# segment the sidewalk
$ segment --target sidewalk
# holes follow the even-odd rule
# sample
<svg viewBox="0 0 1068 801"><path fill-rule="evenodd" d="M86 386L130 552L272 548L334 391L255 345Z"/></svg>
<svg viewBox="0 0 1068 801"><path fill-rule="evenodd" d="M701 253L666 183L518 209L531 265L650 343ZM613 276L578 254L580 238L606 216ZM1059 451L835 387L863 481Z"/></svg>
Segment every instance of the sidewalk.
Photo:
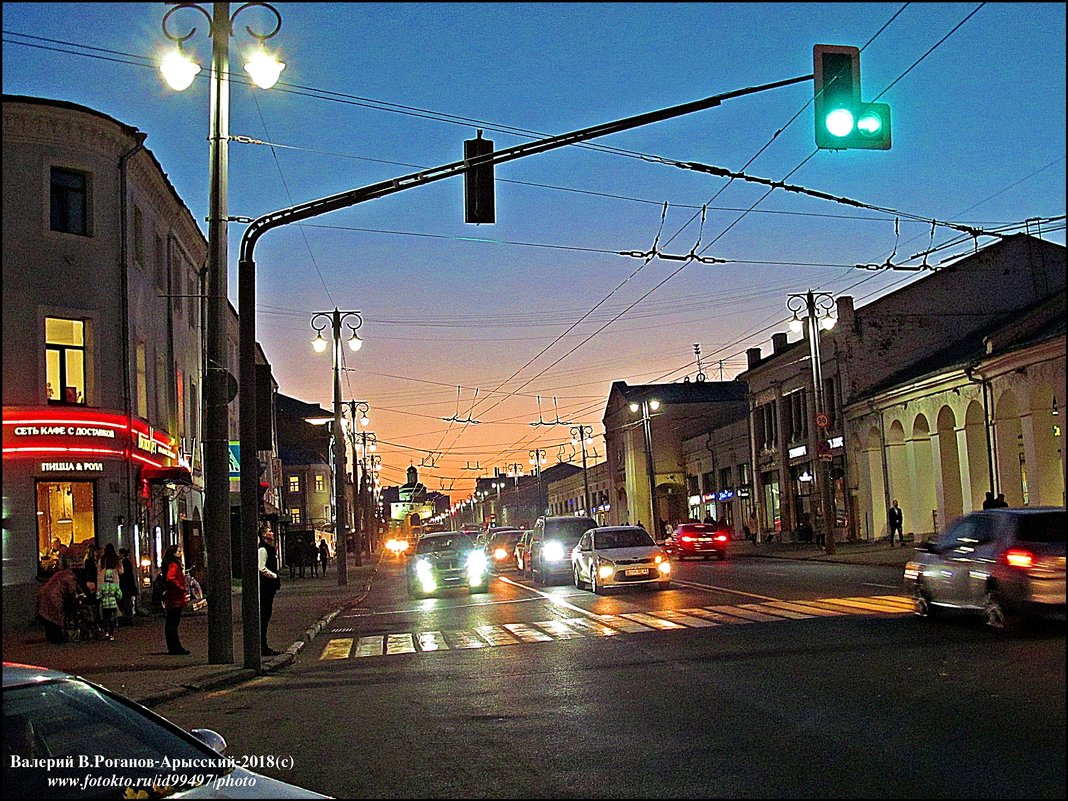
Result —
<svg viewBox="0 0 1068 801"><path fill-rule="evenodd" d="M903 546L895 544L892 548L886 540L870 541L837 542L834 556L827 555L825 547L808 543L753 543L749 541L735 541L731 543L731 555L738 557L774 558L893 567L904 569L905 564L916 552L916 542L910 541Z"/></svg>
<svg viewBox="0 0 1068 801"><path fill-rule="evenodd" d="M240 589L233 595L235 664L209 664L207 658L208 625L206 612L184 615L178 632L183 645L192 653L186 657L167 654L162 613L138 617L134 627L119 627L114 641L90 641L57 645L46 642L40 626L4 633L3 660L46 667L81 675L149 707L185 694L230 685L256 676L253 670L243 668L243 645ZM378 565L378 555L356 568L350 559L346 586L339 588L335 562L326 577L289 580L283 569L281 589L276 597L269 629L269 644L283 654L262 660L265 672L287 665L341 610L357 605L366 594Z"/></svg>

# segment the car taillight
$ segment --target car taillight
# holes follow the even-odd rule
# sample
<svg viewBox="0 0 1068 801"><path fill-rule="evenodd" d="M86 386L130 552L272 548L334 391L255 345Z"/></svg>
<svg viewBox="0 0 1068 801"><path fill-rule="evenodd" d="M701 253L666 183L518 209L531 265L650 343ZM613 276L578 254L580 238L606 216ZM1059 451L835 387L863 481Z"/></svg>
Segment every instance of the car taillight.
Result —
<svg viewBox="0 0 1068 801"><path fill-rule="evenodd" d="M726 542L729 538L725 535L721 534L716 536L715 535L714 540L718 542Z"/></svg>
<svg viewBox="0 0 1068 801"><path fill-rule="evenodd" d="M1029 551L1021 549L1009 549L1003 556L1005 563L1012 567L1027 569L1033 568L1034 560L1034 555Z"/></svg>
<svg viewBox="0 0 1068 801"><path fill-rule="evenodd" d="M692 542L697 538L687 535L683 535L680 539L684 542Z"/></svg>

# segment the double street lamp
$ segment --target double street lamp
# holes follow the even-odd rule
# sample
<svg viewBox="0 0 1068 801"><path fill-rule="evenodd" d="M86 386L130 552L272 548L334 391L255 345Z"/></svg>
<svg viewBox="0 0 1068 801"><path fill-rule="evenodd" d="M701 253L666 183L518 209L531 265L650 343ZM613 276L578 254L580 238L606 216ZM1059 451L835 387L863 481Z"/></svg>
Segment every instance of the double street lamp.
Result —
<svg viewBox="0 0 1068 801"><path fill-rule="evenodd" d="M585 513L592 518L591 499L588 480L587 459L585 441L592 436L593 431L591 426L587 425L578 425L570 428L571 440L572 445L579 444L581 447L585 502Z"/></svg>
<svg viewBox="0 0 1068 801"><path fill-rule="evenodd" d="M322 335L328 326L331 330L333 383L334 429L333 438L335 513L335 530L339 586L347 585L347 560L348 516L345 498L345 445L341 422L342 416L341 384L340 378L342 355L342 328L347 325L351 332L347 342L352 351L359 351L363 344L356 331L363 325L360 311L341 311L336 307L332 312L313 312L310 324L317 335L313 342L313 348L320 353L325 352L328 342ZM358 542L355 557L357 567L362 563Z"/></svg>
<svg viewBox="0 0 1068 801"><path fill-rule="evenodd" d="M653 453L653 446L651 432L651 412L658 411L661 405L660 400L643 398L640 402L631 402L628 407L633 414L641 411L644 434L648 488L650 503L650 522L648 530L655 536L660 536L655 490L655 479Z"/></svg>
<svg viewBox="0 0 1068 801"><path fill-rule="evenodd" d="M178 10L195 9L208 19L212 44L212 60L210 92L208 259L205 281L206 370L202 384L204 396L203 428L205 487L204 509L208 575L208 659L211 664L233 663L234 651L231 575L228 401L227 395L228 331L227 251L229 104L229 40L233 35L234 21L246 8L261 7L274 15L275 26L263 35L246 26L246 30L260 45L244 66L258 87L271 88L285 65L265 52L263 44L279 32L282 20L277 10L267 3L251 2L241 5L231 17L229 2L213 2L211 14L195 3L176 3L162 19L163 34L177 45L164 59L161 70L168 85L179 92L187 88L202 69L183 53L183 44L197 32L195 26L185 35L172 34L167 23ZM246 601L259 592L255 536L256 525L251 525L252 541L242 543L242 578ZM259 668L257 603L244 604L245 666ZM246 442L246 448L255 448L254 442Z"/></svg>
<svg viewBox="0 0 1068 801"><path fill-rule="evenodd" d="M815 413L809 436L810 448L814 449L814 474L825 536L825 550L827 554L835 554L834 523L829 474L830 452L827 442L827 429L829 422L824 394L819 335L820 327L828 331L835 326L835 320L831 313L835 306L832 294L827 292L815 292L811 290L805 293L796 293L788 296L787 307L794 315L788 326L795 333L800 333L807 326L807 331ZM805 312L805 320L798 319L798 312Z"/></svg>

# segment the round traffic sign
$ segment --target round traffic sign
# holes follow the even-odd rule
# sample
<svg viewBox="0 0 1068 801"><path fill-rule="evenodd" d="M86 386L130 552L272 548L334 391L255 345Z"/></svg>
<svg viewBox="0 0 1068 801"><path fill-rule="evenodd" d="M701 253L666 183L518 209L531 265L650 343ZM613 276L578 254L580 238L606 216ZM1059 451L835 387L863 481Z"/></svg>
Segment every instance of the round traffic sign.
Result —
<svg viewBox="0 0 1068 801"><path fill-rule="evenodd" d="M815 419L817 426L823 428L827 428L830 422L829 415L823 412L821 412L816 415Z"/></svg>

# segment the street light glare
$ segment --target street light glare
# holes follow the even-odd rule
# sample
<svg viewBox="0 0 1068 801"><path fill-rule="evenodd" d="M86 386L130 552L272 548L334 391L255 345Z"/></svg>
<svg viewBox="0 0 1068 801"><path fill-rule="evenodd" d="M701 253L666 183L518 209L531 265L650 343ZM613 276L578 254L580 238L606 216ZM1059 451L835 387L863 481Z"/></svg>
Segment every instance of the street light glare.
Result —
<svg viewBox="0 0 1068 801"><path fill-rule="evenodd" d="M826 330L832 330L836 323L836 320L828 313L821 321L821 326Z"/></svg>
<svg viewBox="0 0 1068 801"><path fill-rule="evenodd" d="M176 49L169 52L163 59L160 66L160 70L169 86L176 91L182 91L189 87L197 74L201 71L201 67Z"/></svg>
<svg viewBox="0 0 1068 801"><path fill-rule="evenodd" d="M277 81L281 72L286 66L264 50L260 49L252 54L244 68L258 87L265 89L271 88Z"/></svg>
<svg viewBox="0 0 1068 801"><path fill-rule="evenodd" d="M353 352L357 352L362 348L363 342L354 332L352 336L348 341L348 345Z"/></svg>
<svg viewBox="0 0 1068 801"><path fill-rule="evenodd" d="M314 349L317 353L321 353L325 352L327 345L327 341L322 337L321 332L317 336L312 343Z"/></svg>
<svg viewBox="0 0 1068 801"><path fill-rule="evenodd" d="M640 409L640 405L635 402L631 402L629 406L631 412L636 412Z"/></svg>
<svg viewBox="0 0 1068 801"><path fill-rule="evenodd" d="M789 326L790 330L794 333L800 333L803 328L803 322L797 317L795 312L793 319L789 322Z"/></svg>
<svg viewBox="0 0 1068 801"><path fill-rule="evenodd" d="M649 401L649 406L652 411L655 411L659 409L661 404L659 400L654 400Z"/></svg>

